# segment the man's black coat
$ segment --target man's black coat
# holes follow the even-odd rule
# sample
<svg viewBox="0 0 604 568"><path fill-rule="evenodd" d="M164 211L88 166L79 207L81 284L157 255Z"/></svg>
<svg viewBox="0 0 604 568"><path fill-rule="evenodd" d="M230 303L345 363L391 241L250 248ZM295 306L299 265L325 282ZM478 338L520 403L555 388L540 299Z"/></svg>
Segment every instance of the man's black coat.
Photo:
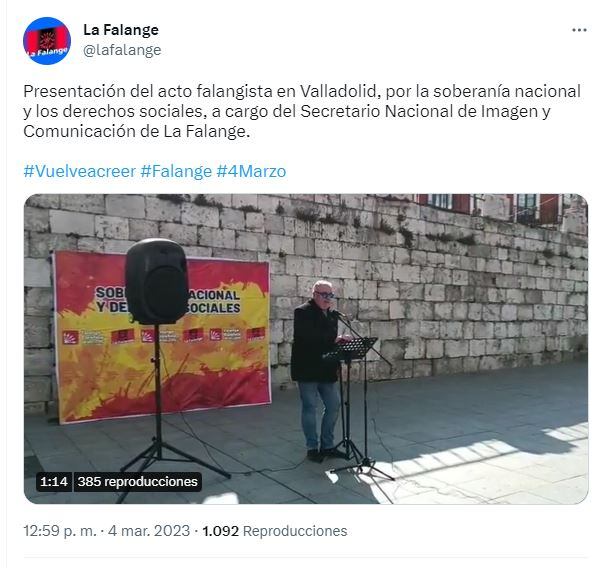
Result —
<svg viewBox="0 0 604 568"><path fill-rule="evenodd" d="M321 357L326 353L334 351L338 328L338 319L336 313L331 311L323 312L312 299L294 310L294 339L292 347L291 368L291 376L294 381L307 382L333 382L337 380L338 361L326 361Z"/></svg>

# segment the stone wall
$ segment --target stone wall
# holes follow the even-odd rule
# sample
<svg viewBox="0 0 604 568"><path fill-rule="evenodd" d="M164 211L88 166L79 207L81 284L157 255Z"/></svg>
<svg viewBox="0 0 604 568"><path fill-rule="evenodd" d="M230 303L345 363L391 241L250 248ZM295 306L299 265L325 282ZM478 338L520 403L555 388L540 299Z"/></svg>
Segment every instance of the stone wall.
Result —
<svg viewBox="0 0 604 568"><path fill-rule="evenodd" d="M336 308L350 316L361 333L380 337L377 347L393 364L393 371L373 356L368 368L371 378L401 378L568 361L587 350L587 237L427 208L400 197L356 195L69 195L32 195L25 205L25 409L40 412L53 397L53 348L52 321L53 299L49 254L54 250L123 252L140 239L160 236L178 241L189 255L267 261L271 262L271 362L273 385L288 385L294 307L306 300L313 282L320 277L332 280L340 297Z"/></svg>

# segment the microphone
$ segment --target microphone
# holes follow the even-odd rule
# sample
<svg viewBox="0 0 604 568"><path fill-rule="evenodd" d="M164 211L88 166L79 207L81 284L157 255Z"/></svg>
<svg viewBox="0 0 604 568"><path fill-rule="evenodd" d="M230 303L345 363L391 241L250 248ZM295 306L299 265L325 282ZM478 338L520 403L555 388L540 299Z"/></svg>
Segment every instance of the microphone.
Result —
<svg viewBox="0 0 604 568"><path fill-rule="evenodd" d="M349 317L345 314L337 310L333 309L332 308L331 312L336 314L337 317L340 318L347 320L349 320Z"/></svg>

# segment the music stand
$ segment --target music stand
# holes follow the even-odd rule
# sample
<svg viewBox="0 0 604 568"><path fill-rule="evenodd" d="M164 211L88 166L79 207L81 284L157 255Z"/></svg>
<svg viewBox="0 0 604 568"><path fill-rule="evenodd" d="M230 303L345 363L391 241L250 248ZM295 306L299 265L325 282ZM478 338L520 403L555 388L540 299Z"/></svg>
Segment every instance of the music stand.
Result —
<svg viewBox="0 0 604 568"><path fill-rule="evenodd" d="M345 459L349 460L354 457L357 461L362 460L363 455L351 438L350 431L350 372L352 360L360 360L364 359L368 351L378 338L365 338L361 337L352 339L351 341L339 343L335 351L325 354L324 358L330 360L336 360L346 363L346 395L344 398L344 389L343 384L344 380L341 367L339 371L340 395L342 402L341 408L342 428L343 433L342 440L335 447L337 450L341 445L344 449L345 455Z"/></svg>
<svg viewBox="0 0 604 568"><path fill-rule="evenodd" d="M342 322L355 333L356 337L350 341L338 344L338 349L333 353L338 355L341 360L346 362L347 368L347 376L346 399L344 403L346 409L345 426L343 430L345 434L344 439L336 447L343 445L346 449L346 460L353 457L349 452L349 448L357 461L356 464L331 469L330 473L356 468L358 473L363 473L363 467L369 468L368 472L375 471L394 482L394 478L375 466L376 461L368 457L368 421L367 398L367 353L371 350L375 350L374 346L378 337L362 337L346 322ZM350 366L352 360L364 360L363 396L364 408L364 453L360 452L350 437ZM341 384L340 388L341 394L343 389ZM382 359L389 363L378 353ZM340 372L340 381L342 377Z"/></svg>

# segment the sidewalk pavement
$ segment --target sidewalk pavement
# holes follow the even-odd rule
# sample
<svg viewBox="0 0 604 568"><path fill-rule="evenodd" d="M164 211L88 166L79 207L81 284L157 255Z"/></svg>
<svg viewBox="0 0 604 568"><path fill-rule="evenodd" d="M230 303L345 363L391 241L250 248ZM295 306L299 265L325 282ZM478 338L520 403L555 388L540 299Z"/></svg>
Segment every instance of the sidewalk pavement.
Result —
<svg viewBox="0 0 604 568"><path fill-rule="evenodd" d="M368 452L381 470L393 476L395 480L348 471L330 474L329 469L346 464L343 460L331 460L318 464L305 460L305 450L299 419L298 390L276 391L271 405L210 410L164 415L164 440L204 461L234 473L230 481L205 468L188 463L163 461L154 463L148 471L202 471L204 489L199 493L130 493L124 503L301 503L365 504L374 503L420 504L573 504L582 501L587 493L588 446L587 405L587 362L578 362L558 365L371 383L368 400ZM116 471L150 444L155 428L154 417L127 418L61 426L41 416L25 416L25 494L33 503L115 503L116 493L36 493L35 476L36 471ZM352 440L363 450L362 385L352 384ZM339 421L335 433L342 437Z"/></svg>

